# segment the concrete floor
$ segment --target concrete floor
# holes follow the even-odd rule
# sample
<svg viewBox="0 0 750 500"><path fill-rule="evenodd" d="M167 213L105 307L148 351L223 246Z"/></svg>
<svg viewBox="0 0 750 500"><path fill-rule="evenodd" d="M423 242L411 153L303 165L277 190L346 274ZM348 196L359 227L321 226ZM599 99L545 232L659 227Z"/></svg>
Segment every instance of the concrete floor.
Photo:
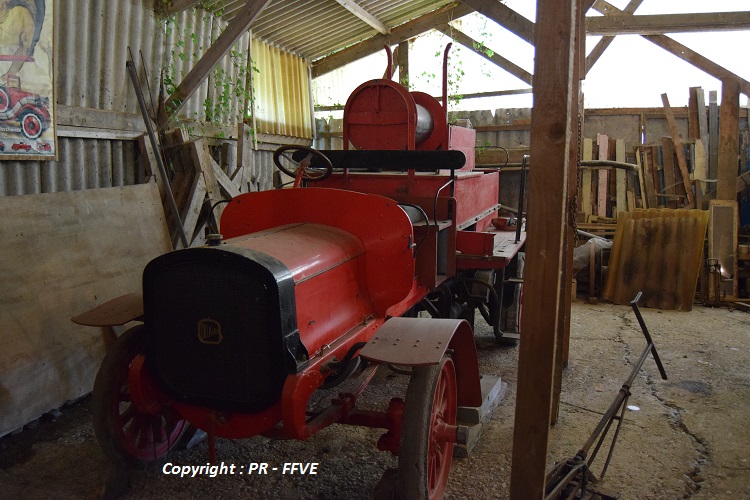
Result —
<svg viewBox="0 0 750 500"><path fill-rule="evenodd" d="M643 309L644 316L670 379L662 382L652 359L647 359L633 386L626 418L609 469L600 486L620 493L622 499L750 498L750 343L750 314L725 308L710 309L698 305L689 313ZM368 498L385 470L396 466L397 460L388 453L376 451L374 444L381 431L333 425L305 442L273 441L259 437L246 440L218 442L219 460L239 464L259 462L281 465L285 462L318 462L317 475L304 477L283 475L180 478L163 474L161 467L131 473L125 498ZM588 304L574 303L569 367L565 370L559 419L549 438L549 464L574 455L586 440L628 376L645 344L630 307ZM108 467L93 435L88 407L90 399L84 399L40 420L34 428L0 439L0 496L7 498L90 498L101 494ZM454 460L446 498L508 498L516 387L515 379L518 349L496 346L487 326L478 324L476 335L482 373L502 377L509 387L471 456ZM379 374L365 393L363 404L378 408L391 397L403 394L407 377L386 372ZM199 465L207 463L206 443L171 454L170 463ZM603 455L594 462L593 471L598 475L604 462Z"/></svg>

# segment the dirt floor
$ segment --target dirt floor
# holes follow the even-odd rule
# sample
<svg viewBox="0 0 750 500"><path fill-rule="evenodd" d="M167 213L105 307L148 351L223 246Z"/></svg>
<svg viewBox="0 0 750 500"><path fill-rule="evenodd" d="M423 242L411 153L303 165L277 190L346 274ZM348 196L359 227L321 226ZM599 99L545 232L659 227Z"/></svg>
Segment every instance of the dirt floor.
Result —
<svg viewBox="0 0 750 500"><path fill-rule="evenodd" d="M643 314L670 379L662 382L652 358L647 359L633 386L620 436L609 469L599 486L620 493L622 499L750 499L750 313L698 306L688 313L643 309ZM162 466L131 473L124 498L297 498L344 499L369 498L385 470L398 464L389 453L376 451L374 444L382 431L333 425L306 442L274 441L259 437L240 441L218 440L218 460L239 465L262 461L280 468L286 462L317 462L317 475L293 476L279 474L183 478L163 474ZM630 307L605 304L591 305L574 303L569 367L565 370L559 419L549 438L549 464L574 455L586 440L628 376L646 344ZM0 439L0 498L96 498L108 474L108 466L94 438L87 398L49 414L20 432ZM471 456L454 460L446 498L507 498L509 488L518 348L498 347L486 326L478 325L476 336L482 373L502 377L509 387ZM379 374L364 396L363 406L382 409L391 396L403 396L408 377L385 371ZM201 465L207 463L206 443L172 453L167 462L182 465ZM607 450L593 464L593 472L599 475Z"/></svg>

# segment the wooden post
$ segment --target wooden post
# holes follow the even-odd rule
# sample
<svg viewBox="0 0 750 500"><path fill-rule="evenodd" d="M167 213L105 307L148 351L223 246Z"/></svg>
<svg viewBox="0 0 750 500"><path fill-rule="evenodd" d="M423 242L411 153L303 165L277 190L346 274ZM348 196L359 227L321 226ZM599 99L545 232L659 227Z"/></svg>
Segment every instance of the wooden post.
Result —
<svg viewBox="0 0 750 500"><path fill-rule="evenodd" d="M539 499L544 496L549 428L560 300L564 243L571 136L571 108L574 72L577 0L537 0L537 23L546 29L535 31L536 58L535 65L534 107L532 112L531 155L537 168L530 170L528 223L530 230L527 241L528 271L525 278L525 294L535 298L527 304L523 320L524 339L520 346L510 494L512 499Z"/></svg>
<svg viewBox="0 0 750 500"><path fill-rule="evenodd" d="M736 188L736 180L738 175L739 127L739 83L737 79L728 78L722 81L722 97L720 109L719 130L719 140L717 182L717 200L725 200L736 201L737 197Z"/></svg>

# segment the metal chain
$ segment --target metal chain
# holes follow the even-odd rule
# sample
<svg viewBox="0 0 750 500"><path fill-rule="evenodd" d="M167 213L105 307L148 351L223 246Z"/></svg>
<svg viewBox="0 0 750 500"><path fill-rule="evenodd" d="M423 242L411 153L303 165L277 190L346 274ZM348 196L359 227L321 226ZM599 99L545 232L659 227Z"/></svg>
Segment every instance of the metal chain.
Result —
<svg viewBox="0 0 750 500"><path fill-rule="evenodd" d="M581 180L582 174L579 166L581 161L582 135L583 124L579 105L577 124L577 142L576 167L576 190L572 200L569 200L569 224L573 231L574 241L574 248L578 243L577 217L578 209L578 200L580 193L582 181Z"/></svg>

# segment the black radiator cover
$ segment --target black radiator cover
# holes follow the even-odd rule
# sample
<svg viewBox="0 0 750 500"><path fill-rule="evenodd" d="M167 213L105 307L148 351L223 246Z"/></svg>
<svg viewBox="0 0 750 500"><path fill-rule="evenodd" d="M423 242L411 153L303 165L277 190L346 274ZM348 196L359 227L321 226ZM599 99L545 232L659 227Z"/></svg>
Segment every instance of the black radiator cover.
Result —
<svg viewBox="0 0 750 500"><path fill-rule="evenodd" d="M192 248L168 253L150 262L144 270L143 283L145 325L149 334L146 349L146 366L160 387L172 397L182 402L219 410L252 413L263 411L278 401L287 375L299 371L309 361L308 353L300 341L296 323L293 280L288 269L277 260L265 254L246 249L234 248L226 244L219 247Z"/></svg>

